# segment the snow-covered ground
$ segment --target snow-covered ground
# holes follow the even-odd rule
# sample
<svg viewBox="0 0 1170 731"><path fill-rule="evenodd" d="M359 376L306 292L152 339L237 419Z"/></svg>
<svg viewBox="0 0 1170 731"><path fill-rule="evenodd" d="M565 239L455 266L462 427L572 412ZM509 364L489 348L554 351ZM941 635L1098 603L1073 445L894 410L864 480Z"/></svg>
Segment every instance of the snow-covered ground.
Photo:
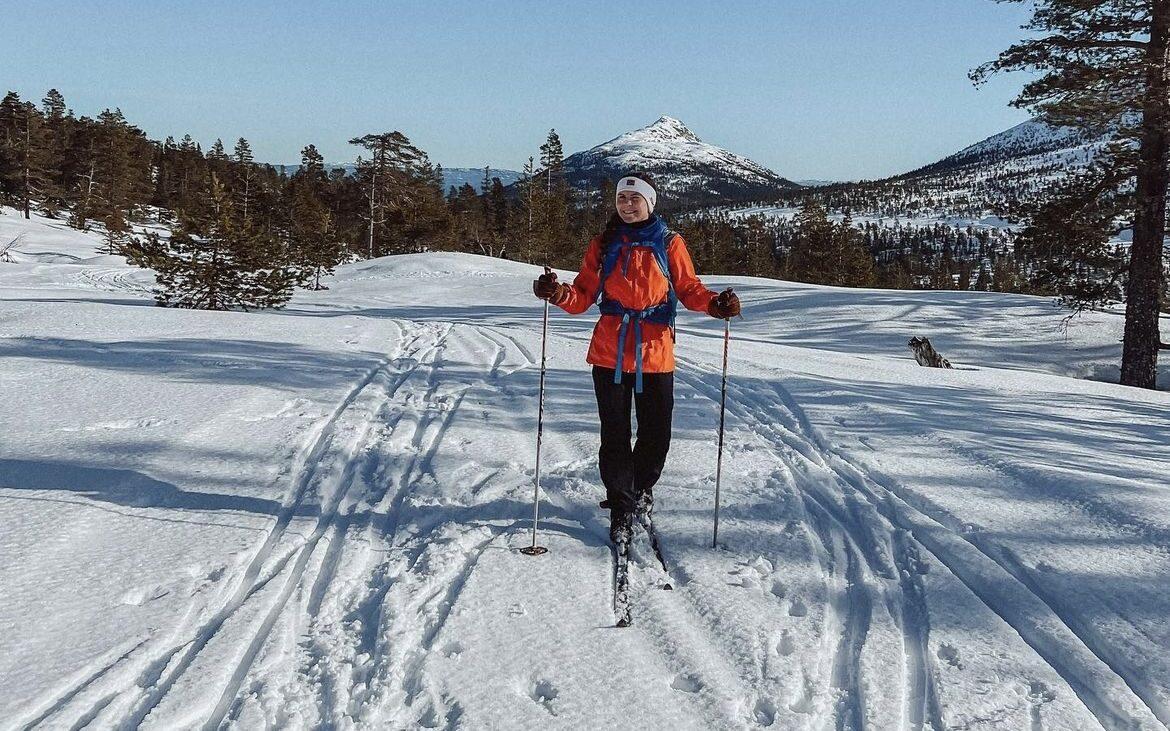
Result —
<svg viewBox="0 0 1170 731"><path fill-rule="evenodd" d="M1170 447L1170 394L1117 386L1121 317L1094 313L1060 329L1061 314L1044 299L981 293L863 291L712 276L710 286L735 285L746 306L733 327L719 548L710 547L722 324L693 313L680 314L674 445L657 494L657 521L676 590L662 591L644 538L638 545L633 628L613 628L610 555L596 469L596 415L584 352L594 318L552 312L549 338L540 558L519 554L530 535L542 309L529 293L535 267L467 255L439 254L386 258L343 267L324 293L300 293L284 311L244 314L153 308L148 274L96 253L99 239L41 219L25 223L6 210L0 217L0 244L26 231L16 264L0 264L0 556L0 728L405 728L1160 729L1170 724ZM914 334L927 335L956 368L919 368L905 345Z"/></svg>

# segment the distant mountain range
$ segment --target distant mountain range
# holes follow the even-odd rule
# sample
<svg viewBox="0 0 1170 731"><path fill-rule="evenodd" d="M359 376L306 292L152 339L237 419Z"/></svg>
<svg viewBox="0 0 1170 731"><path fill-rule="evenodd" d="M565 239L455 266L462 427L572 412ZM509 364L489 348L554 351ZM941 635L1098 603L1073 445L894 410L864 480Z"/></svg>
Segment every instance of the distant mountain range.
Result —
<svg viewBox="0 0 1170 731"><path fill-rule="evenodd" d="M1031 119L967 147L934 163L897 177L920 177L952 172L966 168L991 166L1009 163L1023 163L1026 168L1041 168L1057 162L1074 167L1086 166L1100 151L1108 139L1073 128L1053 126L1039 119Z"/></svg>
<svg viewBox="0 0 1170 731"><path fill-rule="evenodd" d="M629 132L588 150L570 155L563 161L568 183L579 189L597 189L603 180L615 180L623 174L636 170L647 172L654 178L666 201L676 206L692 204L744 201L773 196L778 190L799 188L797 184L747 158L703 141L679 120L664 115L648 126Z"/></svg>
<svg viewBox="0 0 1170 731"><path fill-rule="evenodd" d="M449 168L443 167L444 193L452 187L458 188L465 184L469 184L474 187L476 191L480 192L484 176L484 168ZM520 180L522 173L517 171L509 170L503 170L492 168L489 173L492 178L498 177L504 186L508 186Z"/></svg>
<svg viewBox="0 0 1170 731"><path fill-rule="evenodd" d="M928 165L883 180L852 183L821 180L791 180L746 157L705 142L678 119L664 115L651 124L565 158L564 169L569 184L580 191L598 191L603 180L613 181L634 169L651 173L663 195L660 207L683 208L730 205L790 198L792 193L805 189L824 189L828 195L853 188L865 189L870 198L906 199L907 185L916 189L913 199L941 198L966 207L1001 207L1006 198L1042 194L1054 179L1088 166L1108 141L1073 128L1055 127L1037 119L1021 123ZM478 192L483 182L484 168L443 168L444 192L470 183ZM492 168L489 173L513 190L523 174L518 171ZM352 164L327 166L353 171ZM291 175L299 166L287 165L284 170Z"/></svg>

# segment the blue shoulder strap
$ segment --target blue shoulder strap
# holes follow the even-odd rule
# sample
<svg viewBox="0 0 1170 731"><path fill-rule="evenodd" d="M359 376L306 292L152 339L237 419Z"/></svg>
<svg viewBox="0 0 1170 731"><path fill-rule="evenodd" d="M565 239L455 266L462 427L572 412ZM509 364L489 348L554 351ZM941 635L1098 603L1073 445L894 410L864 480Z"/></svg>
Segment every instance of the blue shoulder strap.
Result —
<svg viewBox="0 0 1170 731"><path fill-rule="evenodd" d="M597 292L593 301L600 301L604 293L604 284L609 275L615 268L623 250L633 246L648 246L652 251L663 275L667 281L669 292L668 296L672 306L677 302L670 270L667 250L677 233L670 229L666 228L661 237L657 237L647 244L624 244L616 240L608 242L602 241L604 248L601 270ZM673 329L673 317L671 324Z"/></svg>

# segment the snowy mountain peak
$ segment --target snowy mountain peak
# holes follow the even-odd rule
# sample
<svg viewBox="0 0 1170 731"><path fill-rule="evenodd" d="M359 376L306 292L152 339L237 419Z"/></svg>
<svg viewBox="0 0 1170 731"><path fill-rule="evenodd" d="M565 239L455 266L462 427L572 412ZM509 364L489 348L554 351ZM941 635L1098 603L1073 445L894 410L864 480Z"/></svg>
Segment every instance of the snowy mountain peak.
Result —
<svg viewBox="0 0 1170 731"><path fill-rule="evenodd" d="M582 188L595 188L602 179L613 179L632 170L644 171L653 175L659 187L674 204L717 201L749 200L770 194L781 188L795 187L793 183L765 167L747 158L703 141L679 119L664 115L651 124L623 134L605 143L570 156L565 161L565 169L571 183Z"/></svg>
<svg viewBox="0 0 1170 731"><path fill-rule="evenodd" d="M696 142L701 142L700 138L681 121L675 118L663 115L652 124L635 131L628 133L624 136L635 137L642 137L661 140L686 140Z"/></svg>

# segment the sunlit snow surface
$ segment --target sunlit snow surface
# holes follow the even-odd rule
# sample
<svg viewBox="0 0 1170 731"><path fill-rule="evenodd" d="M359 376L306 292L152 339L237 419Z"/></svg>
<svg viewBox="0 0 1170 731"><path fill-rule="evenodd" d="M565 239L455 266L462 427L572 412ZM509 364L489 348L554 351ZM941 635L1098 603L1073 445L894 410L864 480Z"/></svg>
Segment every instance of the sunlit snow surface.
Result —
<svg viewBox="0 0 1170 731"><path fill-rule="evenodd" d="M25 232L15 264L0 264L0 420L0 728L780 728L1159 729L1170 721L1170 523L1170 394L1117 387L1121 316L1095 313L1068 324L1046 299L991 294L845 290L743 278L709 278L711 287L734 285L745 303L744 318L733 322L719 548L710 548L722 341L722 324L693 313L680 314L674 445L657 494L657 520L676 590L664 592L643 538L634 571L634 627L613 628L610 555L596 467L597 423L585 351L594 317L551 313L549 338L540 558L517 553L530 539L542 308L529 293L536 267L460 254L414 255L348 265L319 293L301 293L280 313L210 313L153 308L149 274L97 253L101 239L40 218L25 223L6 208L0 218L0 245ZM905 346L911 335L927 335L956 369L921 369Z"/></svg>

